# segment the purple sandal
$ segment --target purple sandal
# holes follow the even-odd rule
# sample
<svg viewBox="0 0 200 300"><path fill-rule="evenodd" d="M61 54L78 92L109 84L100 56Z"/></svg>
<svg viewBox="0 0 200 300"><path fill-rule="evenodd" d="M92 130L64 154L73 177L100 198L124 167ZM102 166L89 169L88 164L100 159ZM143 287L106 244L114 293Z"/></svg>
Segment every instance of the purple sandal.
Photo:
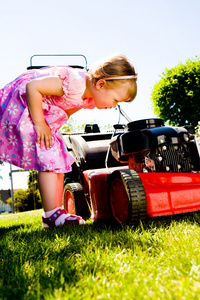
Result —
<svg viewBox="0 0 200 300"><path fill-rule="evenodd" d="M62 214L67 214L66 219L65 217L65 221L62 225L61 223L62 226L73 225L81 225L85 224L85 222L83 218L79 216L75 215L69 214L63 209L58 209L57 211L48 218L44 218L46 217L42 216L42 224L44 228L52 227L56 227L55 222Z"/></svg>

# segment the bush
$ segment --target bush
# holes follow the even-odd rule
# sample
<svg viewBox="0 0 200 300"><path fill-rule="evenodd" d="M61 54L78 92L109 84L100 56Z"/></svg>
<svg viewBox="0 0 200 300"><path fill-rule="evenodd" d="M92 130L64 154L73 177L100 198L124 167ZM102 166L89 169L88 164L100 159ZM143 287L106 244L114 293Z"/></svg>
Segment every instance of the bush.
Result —
<svg viewBox="0 0 200 300"><path fill-rule="evenodd" d="M38 172L36 171L32 171L29 173L28 184L28 188L27 190L23 190L21 189L15 192L14 195L14 202L15 212L22 212L42 208L42 203L40 193L38 187L38 183L37 176ZM11 207L12 205L12 200L10 197L7 201L7 202Z"/></svg>
<svg viewBox="0 0 200 300"><path fill-rule="evenodd" d="M40 194L38 189L34 191L35 190L28 188L30 189L24 190L20 189L14 193L14 204L15 212L22 212L31 210L38 209L42 208L42 204ZM12 205L12 200L10 197L7 201L7 202L11 207Z"/></svg>
<svg viewBox="0 0 200 300"><path fill-rule="evenodd" d="M171 69L167 69L162 73L161 80L155 85L151 97L152 95L153 106L155 114L171 125L182 126L186 124L191 124L196 127L200 118L200 61L197 57L193 60L188 60L185 64L181 64Z"/></svg>

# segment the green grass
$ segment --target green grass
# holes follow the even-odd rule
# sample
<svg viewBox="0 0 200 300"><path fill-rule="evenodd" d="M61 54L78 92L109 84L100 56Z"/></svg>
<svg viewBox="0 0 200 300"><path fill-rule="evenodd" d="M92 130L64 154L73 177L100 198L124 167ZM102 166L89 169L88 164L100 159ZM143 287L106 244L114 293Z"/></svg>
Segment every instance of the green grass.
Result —
<svg viewBox="0 0 200 300"><path fill-rule="evenodd" d="M200 213L194 213L171 217L165 217L147 220L136 227L127 227L123 226L115 227L103 224L95 224L90 221L84 226L78 226L50 229L42 229L41 222L42 210L22 213L5 215L0 216L0 299L87 299L192 299L200 299Z"/></svg>

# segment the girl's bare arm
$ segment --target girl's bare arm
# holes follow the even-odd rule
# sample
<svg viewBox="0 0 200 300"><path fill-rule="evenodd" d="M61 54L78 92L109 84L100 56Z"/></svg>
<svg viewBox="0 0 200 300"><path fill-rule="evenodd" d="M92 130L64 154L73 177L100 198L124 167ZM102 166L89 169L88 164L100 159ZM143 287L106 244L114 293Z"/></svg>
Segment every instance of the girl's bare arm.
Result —
<svg viewBox="0 0 200 300"><path fill-rule="evenodd" d="M42 95L49 95L62 96L64 93L62 87L63 80L58 77L46 77L35 79L26 84L26 88L27 102L31 117L35 126L35 130L37 135L37 143L40 143L42 149L45 143L47 150L52 146L52 139L50 129L45 121L42 108Z"/></svg>

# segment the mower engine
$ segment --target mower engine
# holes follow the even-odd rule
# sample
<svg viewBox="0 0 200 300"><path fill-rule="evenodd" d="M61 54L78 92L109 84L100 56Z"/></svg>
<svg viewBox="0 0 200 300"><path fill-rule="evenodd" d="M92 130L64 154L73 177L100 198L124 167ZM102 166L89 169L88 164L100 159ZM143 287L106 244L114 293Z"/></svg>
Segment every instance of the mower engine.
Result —
<svg viewBox="0 0 200 300"><path fill-rule="evenodd" d="M121 162L128 162L130 168L134 169L138 172L192 172L199 171L200 169L199 151L194 134L194 130L190 129L190 133L185 127L173 127L165 126L162 119L146 119L128 123L127 132L116 136L111 141L111 146L112 154L115 158L117 160Z"/></svg>

